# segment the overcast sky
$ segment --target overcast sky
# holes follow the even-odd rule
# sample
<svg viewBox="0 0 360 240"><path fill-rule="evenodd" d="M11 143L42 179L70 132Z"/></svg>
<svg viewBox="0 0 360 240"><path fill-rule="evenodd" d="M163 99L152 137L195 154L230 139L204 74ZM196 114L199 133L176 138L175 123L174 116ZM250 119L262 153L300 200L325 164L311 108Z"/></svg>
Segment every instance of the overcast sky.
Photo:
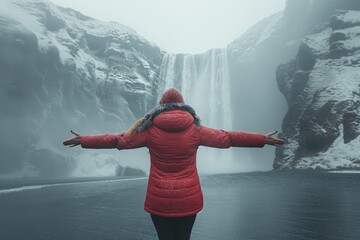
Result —
<svg viewBox="0 0 360 240"><path fill-rule="evenodd" d="M217 48L226 47L227 44L239 37L250 27L260 20L284 9L286 0L103 0L99 1L91 0L51 0L54 4L72 8L92 17L105 21L113 21L121 23L133 29L148 40L155 43L161 48L172 53L200 53L212 48Z"/></svg>

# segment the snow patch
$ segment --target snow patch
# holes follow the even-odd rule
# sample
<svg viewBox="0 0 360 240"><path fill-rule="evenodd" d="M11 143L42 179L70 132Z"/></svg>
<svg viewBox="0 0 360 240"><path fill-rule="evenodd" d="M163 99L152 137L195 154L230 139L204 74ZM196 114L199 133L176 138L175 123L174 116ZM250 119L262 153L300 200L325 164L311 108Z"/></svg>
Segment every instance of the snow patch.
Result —
<svg viewBox="0 0 360 240"><path fill-rule="evenodd" d="M274 32L278 23L283 16L283 15L282 11L281 13L274 14L273 17L271 17L269 21L266 25L261 32L261 33L255 45L257 45L261 43L263 41L269 38Z"/></svg>
<svg viewBox="0 0 360 240"><path fill-rule="evenodd" d="M340 173L344 174L342 173L349 174L360 174L360 170L356 171L358 170L340 170L338 171L329 171L329 173Z"/></svg>
<svg viewBox="0 0 360 240"><path fill-rule="evenodd" d="M319 109L329 101L335 100L341 102L339 101L355 100L356 96L352 92L359 92L360 78L360 72L357 67L347 66L342 65L342 63L336 64L337 60L318 60L314 68L309 77L308 84L306 88L308 92L311 97L317 92L318 96L318 100L312 105L317 109Z"/></svg>
<svg viewBox="0 0 360 240"><path fill-rule="evenodd" d="M240 37L228 45L228 49L233 53L239 55L240 60L247 57L254 51L255 47L270 37L271 37L278 23L283 16L282 11L269 17L259 22L253 26Z"/></svg>
<svg viewBox="0 0 360 240"><path fill-rule="evenodd" d="M354 167L354 161L360 160L360 136L350 142L346 144L344 143L343 130L343 125L340 125L339 128L340 134L337 139L333 142L327 151L319 153L317 156L310 157L306 157L302 158L300 163L298 164L297 168L327 169L346 168L350 168Z"/></svg>
<svg viewBox="0 0 360 240"><path fill-rule="evenodd" d="M305 43L313 50L316 55L322 55L329 52L329 45L328 40L330 37L332 33L332 29L330 28L325 29L325 30L315 34L308 36L304 39L304 43Z"/></svg>
<svg viewBox="0 0 360 240"><path fill-rule="evenodd" d="M49 187L62 186L72 185L81 184L89 184L93 183L93 181L89 181L87 182L78 182L64 183L46 184L42 185L26 186L16 188L0 190L0 195L3 194L15 193L25 191L31 190L35 190ZM141 177L137 178L120 179L106 180L99 180L95 182L112 182L116 181L117 182L130 181L143 180L148 178L146 177Z"/></svg>
<svg viewBox="0 0 360 240"><path fill-rule="evenodd" d="M360 23L360 12L358 11L346 11L345 13L338 16L339 19L345 22L356 23Z"/></svg>

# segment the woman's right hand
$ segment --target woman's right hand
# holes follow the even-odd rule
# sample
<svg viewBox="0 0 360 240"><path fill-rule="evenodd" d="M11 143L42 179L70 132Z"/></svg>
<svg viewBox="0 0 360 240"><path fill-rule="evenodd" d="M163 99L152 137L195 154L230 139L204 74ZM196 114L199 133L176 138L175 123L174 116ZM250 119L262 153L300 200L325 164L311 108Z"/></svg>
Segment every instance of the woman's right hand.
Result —
<svg viewBox="0 0 360 240"><path fill-rule="evenodd" d="M271 132L265 135L266 137L267 138L265 140L266 144L271 145L278 147L280 147L284 144L284 140L274 137L272 136L274 135L278 132L276 131L272 131L274 132Z"/></svg>
<svg viewBox="0 0 360 240"><path fill-rule="evenodd" d="M81 136L81 135L77 133L72 130L71 129L71 133L75 135L75 137L74 137L63 142L63 143L65 146L74 147L80 144Z"/></svg>

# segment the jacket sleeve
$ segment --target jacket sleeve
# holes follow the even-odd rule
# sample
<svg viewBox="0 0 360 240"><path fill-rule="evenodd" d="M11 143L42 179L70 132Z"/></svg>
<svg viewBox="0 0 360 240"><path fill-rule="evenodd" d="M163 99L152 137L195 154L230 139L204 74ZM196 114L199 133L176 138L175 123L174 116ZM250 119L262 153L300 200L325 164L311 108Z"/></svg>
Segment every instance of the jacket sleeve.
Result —
<svg viewBox="0 0 360 240"><path fill-rule="evenodd" d="M266 136L262 134L250 133L246 132L228 131L214 129L203 126L200 126L199 131L199 145L207 146L212 147L218 148L241 147L264 147L265 143Z"/></svg>
<svg viewBox="0 0 360 240"><path fill-rule="evenodd" d="M116 148L120 150L123 149L131 149L143 147L147 146L147 131L142 132L131 135L127 133L113 134L109 134L89 136L81 136L80 144L84 148L103 148L107 149L112 148Z"/></svg>

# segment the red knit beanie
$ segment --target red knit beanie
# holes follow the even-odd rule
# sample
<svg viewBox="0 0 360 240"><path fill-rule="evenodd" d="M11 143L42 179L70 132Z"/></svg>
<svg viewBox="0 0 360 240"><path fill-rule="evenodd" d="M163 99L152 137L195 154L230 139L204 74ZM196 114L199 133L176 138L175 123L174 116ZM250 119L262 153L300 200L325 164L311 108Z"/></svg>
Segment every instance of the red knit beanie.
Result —
<svg viewBox="0 0 360 240"><path fill-rule="evenodd" d="M162 104L175 103L184 103L183 97L181 93L177 90L174 88L170 88L164 92L159 103L162 105Z"/></svg>

